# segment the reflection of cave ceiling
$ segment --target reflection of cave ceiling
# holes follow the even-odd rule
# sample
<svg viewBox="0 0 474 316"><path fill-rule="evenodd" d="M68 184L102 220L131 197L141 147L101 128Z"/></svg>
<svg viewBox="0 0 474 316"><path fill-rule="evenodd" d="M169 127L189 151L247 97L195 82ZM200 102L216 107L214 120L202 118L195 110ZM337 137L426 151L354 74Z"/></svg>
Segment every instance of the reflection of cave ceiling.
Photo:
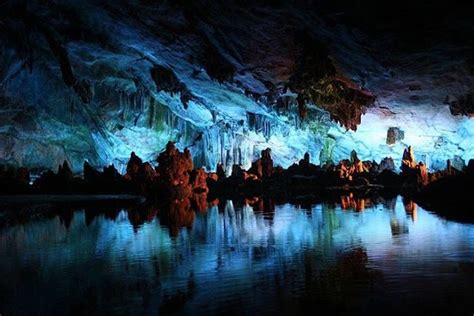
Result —
<svg viewBox="0 0 474 316"><path fill-rule="evenodd" d="M405 145L413 145L419 157L435 168L442 166L445 159L465 159L474 157L474 123L468 118L474 114L474 69L472 8L460 6L450 8L418 6L407 3L392 4L392 8L370 1L363 7L358 2L322 1L315 4L306 1L228 1L224 4L216 1L180 1L158 4L148 1L123 2L119 1L30 1L26 4L1 2L0 36L2 53L0 61L0 159L6 162L34 167L52 167L67 158L78 171L85 157L97 166L113 162L121 166L133 149L146 159L153 159L169 139L177 141L179 147L190 147L197 164L213 168L217 162L248 164L262 148L270 147L277 163L287 166L309 151L314 162L343 159L354 148L363 159L399 158Z"/></svg>

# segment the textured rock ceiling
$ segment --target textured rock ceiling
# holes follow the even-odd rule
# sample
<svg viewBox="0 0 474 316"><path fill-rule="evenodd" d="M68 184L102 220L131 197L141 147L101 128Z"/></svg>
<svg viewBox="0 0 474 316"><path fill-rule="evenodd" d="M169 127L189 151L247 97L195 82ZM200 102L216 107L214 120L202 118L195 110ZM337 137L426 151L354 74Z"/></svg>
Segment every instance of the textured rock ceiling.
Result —
<svg viewBox="0 0 474 316"><path fill-rule="evenodd" d="M438 7L399 2L389 4L376 2L306 1L171 1L158 4L152 1L5 1L0 3L0 36L2 52L0 62L0 158L5 162L33 167L52 167L67 159L77 171L85 158L97 166L112 163L122 166L132 149L149 161L153 159L169 139L176 140L178 147L189 147L197 164L213 169L218 161L229 167L234 163L249 165L262 148L271 147L277 163L286 166L300 159L307 150L315 163L346 158L354 148L362 159L400 158L404 145L413 145L417 154L433 168L441 167L447 158L460 160L474 157L474 123L468 117L473 115L474 68L472 8L469 4ZM402 132L387 144L387 132L391 127Z"/></svg>

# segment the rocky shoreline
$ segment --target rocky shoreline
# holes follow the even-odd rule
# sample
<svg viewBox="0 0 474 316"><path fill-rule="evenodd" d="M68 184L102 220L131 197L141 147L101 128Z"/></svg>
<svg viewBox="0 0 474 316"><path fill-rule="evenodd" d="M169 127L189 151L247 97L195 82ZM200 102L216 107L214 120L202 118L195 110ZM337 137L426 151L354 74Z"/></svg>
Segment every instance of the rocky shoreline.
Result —
<svg viewBox="0 0 474 316"><path fill-rule="evenodd" d="M313 201L324 200L331 196L341 197L355 194L362 197L378 195L392 197L399 194L428 208L447 213L455 212L471 217L472 201L467 194L474 184L474 160L470 160L467 166L462 170L454 169L448 159L446 170L430 173L422 162L416 163L411 146L404 150L400 173L396 173L394 161L390 158L385 158L379 163L372 161L361 161L354 150L349 158L335 164L315 165L311 163L309 154L305 154L304 158L286 169L274 165L269 148L262 151L260 158L253 162L247 171L235 164L229 177L222 165L218 165L215 172L207 172L202 168L194 168L191 152L186 149L182 152L177 149L173 142L169 142L165 150L157 158L158 165L154 166L143 160L132 151L127 167L125 175L120 174L113 165L104 168L100 172L84 162L83 177L74 176L67 162L58 167L58 172L47 171L34 181L30 181L30 172L25 168L14 168L2 166L0 173L0 187L3 195L34 194L96 195L105 194L124 194L139 195L154 203L167 201L187 199L199 209L205 209L208 203L218 198L223 199L264 197L279 200L293 201L300 199L308 199Z"/></svg>

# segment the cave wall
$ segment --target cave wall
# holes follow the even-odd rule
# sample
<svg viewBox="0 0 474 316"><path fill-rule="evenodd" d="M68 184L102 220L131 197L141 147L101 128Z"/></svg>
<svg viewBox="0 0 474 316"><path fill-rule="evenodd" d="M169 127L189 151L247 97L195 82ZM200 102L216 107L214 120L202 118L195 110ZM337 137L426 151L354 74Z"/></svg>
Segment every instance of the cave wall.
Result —
<svg viewBox="0 0 474 316"><path fill-rule="evenodd" d="M462 66L458 76L464 75L464 88L460 89L457 80L440 80L441 89L423 74L410 73L400 66L386 66L386 60L373 50L364 35L320 18L308 9L283 4L279 7L242 5L235 4L234 10L223 10L220 4L157 4L106 2L101 7L92 1L75 1L46 5L38 0L23 6L12 5L4 13L0 65L0 162L33 168L54 168L64 160L69 161L75 171L80 172L84 159L97 167L112 163L122 170L132 150L147 161L153 161L169 140L177 141L177 148L189 147L197 165L213 171L217 163L223 163L229 169L235 162L248 168L263 148L271 147L275 164L287 167L309 152L313 163L339 160L347 157L354 148L362 159L380 160L389 155L399 161L405 145L413 145L418 158L434 169L444 167L444 160L456 158L467 160L473 157L473 122L467 116L453 116L449 109L452 104L442 101L454 91L461 96L472 86L472 79ZM404 131L404 138L392 144L387 144L387 131L392 126ZM414 82L431 89L428 96L419 92Z"/></svg>

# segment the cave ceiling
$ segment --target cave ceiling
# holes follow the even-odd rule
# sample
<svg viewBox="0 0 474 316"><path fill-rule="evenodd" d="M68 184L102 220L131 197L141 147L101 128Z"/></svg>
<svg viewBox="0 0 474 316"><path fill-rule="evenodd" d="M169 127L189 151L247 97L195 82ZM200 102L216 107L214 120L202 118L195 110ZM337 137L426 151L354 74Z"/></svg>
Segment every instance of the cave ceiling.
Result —
<svg viewBox="0 0 474 316"><path fill-rule="evenodd" d="M387 3L367 1L42 1L1 1L0 26L0 99L2 127L0 131L1 159L6 162L34 167L52 167L66 159L77 169L86 158L96 165L112 163L121 165L131 150L135 150L151 161L169 139L176 141L178 146L191 148L198 165L214 168L217 162L248 164L262 148L273 147L277 162L286 167L308 151L316 162L342 159L355 148L363 159L380 159L386 156L400 156L402 146L413 145L434 169L446 159L472 157L474 102L473 6L469 4L418 4L406 1ZM393 142L386 139L389 128L402 130L404 137Z"/></svg>

